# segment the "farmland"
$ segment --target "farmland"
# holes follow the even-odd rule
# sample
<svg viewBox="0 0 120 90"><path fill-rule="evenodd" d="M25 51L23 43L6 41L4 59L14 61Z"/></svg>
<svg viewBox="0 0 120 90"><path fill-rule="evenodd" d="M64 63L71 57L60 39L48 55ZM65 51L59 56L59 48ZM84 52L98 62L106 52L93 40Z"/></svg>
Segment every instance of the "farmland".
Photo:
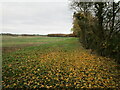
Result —
<svg viewBox="0 0 120 90"><path fill-rule="evenodd" d="M103 57L93 54L92 55L90 50L88 50L84 49L77 38L71 37L48 37L30 36L32 37L24 36L18 36L20 37L14 36L3 36L2 39L2 49L3 47L2 56L2 87L5 88L119 88L120 80L120 78L118 78L120 74L120 69L119 71L120 66L113 60L109 58Z"/></svg>

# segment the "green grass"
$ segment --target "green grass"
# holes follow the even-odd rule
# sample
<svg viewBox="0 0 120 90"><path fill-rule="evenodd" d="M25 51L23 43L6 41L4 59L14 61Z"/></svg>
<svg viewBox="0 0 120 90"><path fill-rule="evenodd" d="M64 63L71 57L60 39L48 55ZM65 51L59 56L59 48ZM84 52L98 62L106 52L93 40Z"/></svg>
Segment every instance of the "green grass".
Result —
<svg viewBox="0 0 120 90"><path fill-rule="evenodd" d="M4 37L3 40L3 48L6 47L12 47L15 45L20 47L22 48L17 48L16 50L9 52L3 52L2 72L3 78L2 76L3 82L3 88L106 88L104 87L111 88L117 88L119 85L119 81L120 81L118 77L119 75L119 70L116 68L120 66L112 60L108 58L90 54L90 52L82 47L77 38L61 37ZM22 47L19 45L23 45L23 41L27 46L29 42L34 44L26 47ZM45 43L40 44L42 43L41 42L47 42ZM40 42L36 44L35 44L36 42ZM12 44L9 42L13 42Z"/></svg>
<svg viewBox="0 0 120 90"><path fill-rule="evenodd" d="M2 43L3 47L10 47L24 45L28 44L26 45L33 44L41 44L55 42L61 41L69 38L61 37L45 37L37 36L31 37L33 36L29 37L31 36L13 36L15 37L11 36L2 36Z"/></svg>

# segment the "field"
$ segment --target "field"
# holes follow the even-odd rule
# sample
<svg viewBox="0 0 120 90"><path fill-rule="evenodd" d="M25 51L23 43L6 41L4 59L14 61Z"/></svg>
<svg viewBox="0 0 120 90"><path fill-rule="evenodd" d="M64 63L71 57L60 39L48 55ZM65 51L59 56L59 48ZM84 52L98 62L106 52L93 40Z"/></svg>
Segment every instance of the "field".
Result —
<svg viewBox="0 0 120 90"><path fill-rule="evenodd" d="M84 49L77 38L71 37L41 37L37 36L35 37L33 36L29 37L21 36L17 37L7 36L3 36L2 42L3 46L2 57L2 82L3 88L120 88L120 77L119 79L120 72L119 68L120 66L113 60L109 58L103 57L93 54L92 55L90 50L88 50Z"/></svg>

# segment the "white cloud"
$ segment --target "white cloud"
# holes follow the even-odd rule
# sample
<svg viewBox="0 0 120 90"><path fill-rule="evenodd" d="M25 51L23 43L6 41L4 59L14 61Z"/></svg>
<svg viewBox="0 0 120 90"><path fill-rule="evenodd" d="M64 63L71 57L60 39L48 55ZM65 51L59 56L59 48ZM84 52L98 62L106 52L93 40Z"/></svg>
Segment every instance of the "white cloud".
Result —
<svg viewBox="0 0 120 90"><path fill-rule="evenodd" d="M67 2L69 0L0 0L0 2Z"/></svg>
<svg viewBox="0 0 120 90"><path fill-rule="evenodd" d="M72 13L69 9L68 4L67 2L41 2L35 3L37 2L32 3L28 2L18 3L13 2L9 3L3 3L3 32L20 33L36 33L40 34L57 33L70 33L71 26L72 22Z"/></svg>

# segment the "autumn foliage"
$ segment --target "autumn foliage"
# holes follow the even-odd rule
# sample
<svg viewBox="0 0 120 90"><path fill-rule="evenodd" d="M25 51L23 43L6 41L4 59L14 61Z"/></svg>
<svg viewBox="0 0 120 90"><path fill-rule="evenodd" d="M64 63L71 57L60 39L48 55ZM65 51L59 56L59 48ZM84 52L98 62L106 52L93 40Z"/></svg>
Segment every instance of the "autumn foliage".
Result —
<svg viewBox="0 0 120 90"><path fill-rule="evenodd" d="M76 37L76 35L74 34L49 34L46 36L51 37Z"/></svg>
<svg viewBox="0 0 120 90"><path fill-rule="evenodd" d="M120 11L119 13L120 7L120 1L118 2L82 2L71 0L71 7L75 10L76 10L73 15L73 27L72 29L75 34L79 37L80 41L86 49L91 49L97 53L98 54L102 56L110 57L115 59L119 64L120 62Z"/></svg>
<svg viewBox="0 0 120 90"><path fill-rule="evenodd" d="M75 89L88 88L86 89L93 88L101 88L99 89L107 88L118 89L120 80L118 70L119 65L109 58L99 56L91 54L88 50L84 49L78 41L78 39L73 37L71 38L67 37L63 38L57 37L33 37L25 39L26 38L17 37L18 41L19 39L27 41L26 43L27 45L29 41L34 43L35 45L36 41L34 40L41 40L41 42L46 41L44 42L49 42L47 43L40 43L34 46L30 46L19 48L18 48L14 51L9 52L5 52L3 53L2 72L2 85L3 89L10 89L8 88L15 89L21 88L24 89L31 89L35 88L35 89L39 88L50 89ZM53 40L54 42L50 41Z"/></svg>

